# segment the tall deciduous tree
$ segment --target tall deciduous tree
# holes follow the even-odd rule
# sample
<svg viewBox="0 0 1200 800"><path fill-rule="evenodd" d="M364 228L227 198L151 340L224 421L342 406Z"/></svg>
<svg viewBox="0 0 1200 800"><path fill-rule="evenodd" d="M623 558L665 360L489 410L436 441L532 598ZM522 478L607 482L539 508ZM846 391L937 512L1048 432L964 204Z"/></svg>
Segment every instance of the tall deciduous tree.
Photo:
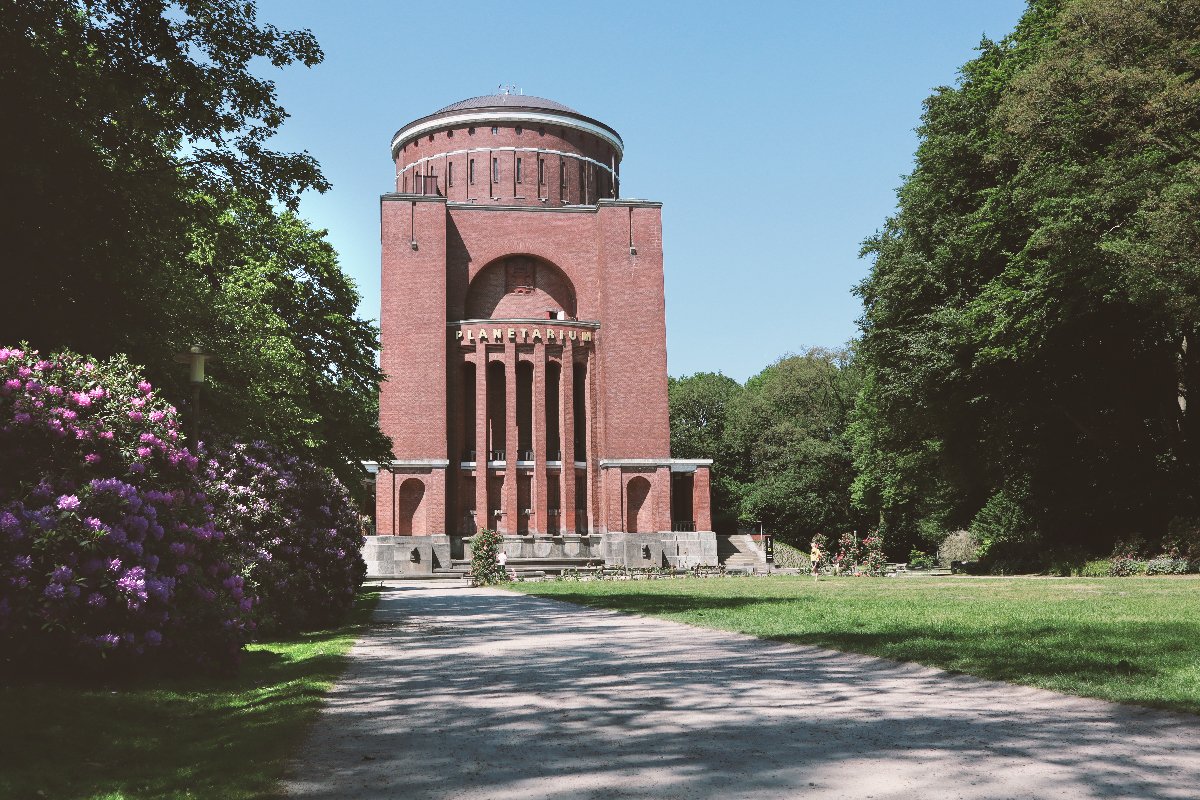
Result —
<svg viewBox="0 0 1200 800"><path fill-rule="evenodd" d="M784 357L747 381L744 391L732 403L726 438L736 465L733 470L740 517L745 521L762 521L769 531L796 544L805 544L815 532L838 532L858 526L859 521L850 505L851 454L845 428L860 384L851 351L814 348L802 355Z"/></svg>
<svg viewBox="0 0 1200 800"><path fill-rule="evenodd" d="M926 103L915 168L899 190L899 211L864 248L875 264L858 291L866 304L860 348L866 380L853 429L859 475L854 489L861 507L879 509L887 526L915 537L923 522L945 527L967 523L983 508L1004 504L1051 540L1102 546L1120 531L1161 529L1170 516L1196 507L1195 407L1185 403L1198 378L1194 343L1200 285L1200 3L1195 0L1033 0L1014 32L1001 42L984 41L955 88L941 87Z"/></svg>
<svg viewBox="0 0 1200 800"><path fill-rule="evenodd" d="M373 418L379 374L374 359L375 330L354 316L357 296L325 239L292 214L302 191L329 187L311 155L272 151L268 139L288 116L276 100L274 84L251 71L252 62L317 64L323 55L311 32L280 30L257 19L254 3L231 0L0 0L0 107L19 112L20 124L0 125L0 182L11 201L0 219L3 270L10 302L0 320L0 342L27 340L45 350L68 347L101 356L124 351L185 407L189 393L172 355L196 342L218 355L206 418L210 431L243 437L262 436L291 449L303 449L357 487L346 466L363 457L380 457L389 449Z"/></svg>
<svg viewBox="0 0 1200 800"><path fill-rule="evenodd" d="M671 453L677 458L712 458L711 482L714 529L722 533L733 533L738 527L738 498L735 492L736 470L741 464L730 447L727 436L731 405L742 392L742 386L732 379L719 373L698 373L688 376L669 379L669 404L671 427Z"/></svg>

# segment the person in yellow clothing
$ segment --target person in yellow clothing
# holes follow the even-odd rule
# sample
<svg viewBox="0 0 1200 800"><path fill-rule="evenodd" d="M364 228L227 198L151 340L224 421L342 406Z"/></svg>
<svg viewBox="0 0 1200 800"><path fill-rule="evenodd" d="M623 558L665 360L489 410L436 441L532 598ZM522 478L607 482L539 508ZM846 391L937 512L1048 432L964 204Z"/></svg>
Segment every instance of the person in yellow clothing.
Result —
<svg viewBox="0 0 1200 800"><path fill-rule="evenodd" d="M819 565L823 555L815 538L813 539L811 546L810 559L814 580L818 578Z"/></svg>

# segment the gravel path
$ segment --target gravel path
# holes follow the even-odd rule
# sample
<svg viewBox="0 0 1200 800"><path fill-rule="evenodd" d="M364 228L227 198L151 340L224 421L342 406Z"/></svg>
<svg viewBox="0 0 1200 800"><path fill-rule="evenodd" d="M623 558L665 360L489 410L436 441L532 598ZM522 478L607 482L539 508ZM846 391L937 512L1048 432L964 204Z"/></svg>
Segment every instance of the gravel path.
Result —
<svg viewBox="0 0 1200 800"><path fill-rule="evenodd" d="M506 800L512 798L1006 798L1200 798L1200 719L953 675L934 669L713 631L493 590L406 585L385 590L371 632L354 647L351 663L285 783L290 797Z"/></svg>

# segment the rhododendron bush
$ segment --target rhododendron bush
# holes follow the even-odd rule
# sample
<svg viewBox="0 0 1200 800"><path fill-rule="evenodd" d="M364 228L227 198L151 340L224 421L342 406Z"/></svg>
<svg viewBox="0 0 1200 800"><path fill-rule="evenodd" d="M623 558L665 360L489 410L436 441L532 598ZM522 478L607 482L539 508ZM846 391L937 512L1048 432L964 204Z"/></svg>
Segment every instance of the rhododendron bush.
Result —
<svg viewBox="0 0 1200 800"><path fill-rule="evenodd" d="M177 414L122 356L101 362L69 352L45 358L26 348L0 348L0 658L9 663L88 662L101 658L122 661L153 657L211 666L231 666L250 630L253 603L235 569L237 550L214 522L214 511L205 494L199 460L181 445Z"/></svg>
<svg viewBox="0 0 1200 800"><path fill-rule="evenodd" d="M357 509L343 485L329 472L308 461L282 453L263 441L220 448L208 455L205 466L209 491L216 507L218 524L244 546L242 567L258 600L255 617L262 628L277 632L288 632L334 624L348 612L367 569L360 553L364 543Z"/></svg>

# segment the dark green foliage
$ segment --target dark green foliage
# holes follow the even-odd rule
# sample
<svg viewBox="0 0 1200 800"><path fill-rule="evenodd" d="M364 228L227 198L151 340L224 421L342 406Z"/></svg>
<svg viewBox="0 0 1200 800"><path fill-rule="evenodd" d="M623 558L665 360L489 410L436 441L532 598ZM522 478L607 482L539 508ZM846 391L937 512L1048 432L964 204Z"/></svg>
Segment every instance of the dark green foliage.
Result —
<svg viewBox="0 0 1200 800"><path fill-rule="evenodd" d="M721 374L703 373L669 381L673 455L680 457L713 457L714 526L729 533L738 526L762 522L766 530L786 541L806 545L814 531L842 531L862 522L850 506L851 454L845 430L859 385L851 351L814 348L802 355L784 357L747 381L745 388Z"/></svg>
<svg viewBox="0 0 1200 800"><path fill-rule="evenodd" d="M27 340L44 352L69 347L99 357L126 352L182 411L187 430L191 398L184 367L173 356L196 343L217 355L205 412L207 431L245 440L262 437L332 468L354 492L360 489L359 459L386 457L389 446L375 424L375 329L354 316L358 297L321 232L311 229L293 213L303 190L329 188L312 156L272 151L268 140L286 118L271 81L257 77L250 68L320 63L322 52L309 31L282 31L258 21L253 3L216 0L122 2L118 0L0 0L0 108L20 110L20 124L0 126L0 182L11 201L0 218L1 264L7 294L18 299L0 318L0 341Z"/></svg>
<svg viewBox="0 0 1200 800"><path fill-rule="evenodd" d="M744 390L736 381L719 373L698 373L682 378L669 378L669 404L671 427L671 454L677 458L712 458L711 479L713 529L720 533L735 533L738 527L738 500L734 477L741 466L727 440L727 430L730 421L731 405Z"/></svg>
<svg viewBox="0 0 1200 800"><path fill-rule="evenodd" d="M804 544L817 532L839 533L863 523L850 507L850 485L853 477L851 451L845 430L858 388L858 374L849 352L813 349L802 355L783 358L749 380L733 405L727 432L728 444L738 460L734 473L742 520L761 520L769 531L792 544Z"/></svg>
<svg viewBox="0 0 1200 800"><path fill-rule="evenodd" d="M982 524L1007 548L1015 541L1078 544L1102 552L1119 532L1143 528L1160 536L1170 518L1197 505L1195 404L1185 404L1191 387L1200 385L1194 344L1200 313L1200 125L1200 2L1104 0L1034 0L1013 34L1000 42L984 41L955 88L943 87L927 100L915 168L899 191L899 211L863 248L875 260L871 274L857 289L866 306L859 352L865 381L852 432L858 471L854 497L863 509L879 509L890 537L917 543L927 531ZM1002 509L991 501L999 496L1013 501Z"/></svg>

